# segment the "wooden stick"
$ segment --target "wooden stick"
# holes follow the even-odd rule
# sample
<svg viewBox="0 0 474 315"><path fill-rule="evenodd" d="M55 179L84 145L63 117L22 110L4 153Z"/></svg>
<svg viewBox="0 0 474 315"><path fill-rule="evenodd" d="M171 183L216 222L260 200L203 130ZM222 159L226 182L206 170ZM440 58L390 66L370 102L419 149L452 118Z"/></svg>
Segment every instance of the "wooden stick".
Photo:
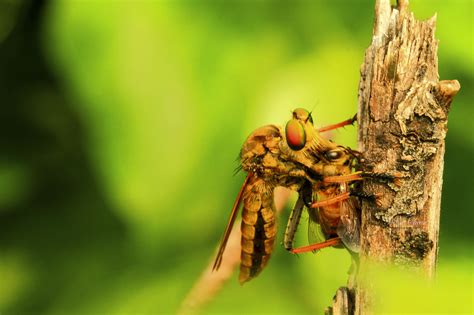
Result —
<svg viewBox="0 0 474 315"><path fill-rule="evenodd" d="M391 8L389 0L376 0L375 5L375 19L371 46L367 49L364 62L361 68L358 120L359 128L359 150L363 153L365 170L379 173L402 172L404 175L398 186L368 178L363 183L363 190L365 194L382 196L379 208L372 202L362 201L361 247L360 258L360 273L370 278L370 263L374 261L379 263L403 266L420 270L431 278L435 273L438 247L439 221L447 119L452 99L460 89L459 81L439 81L437 54L438 41L434 38L436 15L425 21L418 21L409 10L408 1L398 0L398 8ZM371 288L359 283L336 295L333 308L337 305L339 314L371 314L374 299L383 300L383 292L374 292ZM348 305L345 311L341 311L341 305ZM337 301L338 296L345 301Z"/></svg>

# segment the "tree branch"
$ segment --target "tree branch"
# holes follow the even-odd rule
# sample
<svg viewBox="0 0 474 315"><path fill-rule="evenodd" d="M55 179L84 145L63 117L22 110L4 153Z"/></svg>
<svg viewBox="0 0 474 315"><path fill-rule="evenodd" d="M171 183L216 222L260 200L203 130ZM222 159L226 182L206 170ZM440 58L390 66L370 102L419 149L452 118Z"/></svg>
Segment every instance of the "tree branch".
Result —
<svg viewBox="0 0 474 315"><path fill-rule="evenodd" d="M400 173L401 177L399 185L378 180L366 180L363 189L366 194L376 194L382 196L380 207L369 201L362 202L360 273L370 279L370 262L392 263L420 269L429 277L435 274L438 245L439 221L447 119L452 99L460 89L459 81L439 81L437 58L438 41L434 38L436 15L425 21L418 21L409 10L407 1L398 1L398 8L391 8L389 0L377 0L375 4L375 18L372 44L367 50L361 70L358 119L359 125L359 150L363 153L365 170L388 174ZM359 282L356 288L351 287L348 294L353 296L354 305L350 305L339 314L351 314L352 308L357 315L371 313L371 304L377 294ZM338 300L339 293L335 298L334 308L342 303Z"/></svg>

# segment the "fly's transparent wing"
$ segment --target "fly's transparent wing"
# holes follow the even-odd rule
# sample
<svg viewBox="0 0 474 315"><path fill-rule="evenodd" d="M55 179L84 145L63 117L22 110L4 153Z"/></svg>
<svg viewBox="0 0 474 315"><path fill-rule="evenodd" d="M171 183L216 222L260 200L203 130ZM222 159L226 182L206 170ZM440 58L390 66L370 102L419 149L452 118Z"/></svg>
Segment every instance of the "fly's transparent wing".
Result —
<svg viewBox="0 0 474 315"><path fill-rule="evenodd" d="M213 271L217 271L221 264L223 255L233 226L236 219L238 210L241 203L243 194L246 187L253 175L248 174L239 192L235 201L225 230L215 259L213 267Z"/></svg>
<svg viewBox="0 0 474 315"><path fill-rule="evenodd" d="M340 221L337 228L337 233L346 247L351 251L357 253L359 252L360 242L360 226L359 205L358 200L354 197L350 197L348 200L341 202L341 208Z"/></svg>

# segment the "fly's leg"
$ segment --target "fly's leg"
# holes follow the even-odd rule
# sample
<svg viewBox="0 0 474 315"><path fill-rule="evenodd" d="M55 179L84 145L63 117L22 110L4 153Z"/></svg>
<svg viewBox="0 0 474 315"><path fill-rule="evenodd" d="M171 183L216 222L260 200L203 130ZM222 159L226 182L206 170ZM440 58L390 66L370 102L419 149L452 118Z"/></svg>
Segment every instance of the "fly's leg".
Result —
<svg viewBox="0 0 474 315"><path fill-rule="evenodd" d="M303 185L299 191L299 196L294 208L291 213L289 218L284 236L284 241L283 243L286 250L291 251L293 247L293 243L297 228L298 227L302 212L305 205L308 206L311 204L312 198L312 191L311 184L306 180Z"/></svg>
<svg viewBox="0 0 474 315"><path fill-rule="evenodd" d="M339 237L335 237L327 240L324 242L314 244L294 249L291 250L291 253L296 254L310 252L324 248L339 245L343 243Z"/></svg>
<svg viewBox="0 0 474 315"><path fill-rule="evenodd" d="M324 132L332 130L343 127L349 125L353 125L354 123L357 119L357 114L355 114L352 118L345 120L336 124L325 126L318 129L318 132Z"/></svg>
<svg viewBox="0 0 474 315"><path fill-rule="evenodd" d="M304 204L302 196L300 195L290 215L285 232L283 244L286 250L291 251L293 247L293 243L297 228L299 224Z"/></svg>

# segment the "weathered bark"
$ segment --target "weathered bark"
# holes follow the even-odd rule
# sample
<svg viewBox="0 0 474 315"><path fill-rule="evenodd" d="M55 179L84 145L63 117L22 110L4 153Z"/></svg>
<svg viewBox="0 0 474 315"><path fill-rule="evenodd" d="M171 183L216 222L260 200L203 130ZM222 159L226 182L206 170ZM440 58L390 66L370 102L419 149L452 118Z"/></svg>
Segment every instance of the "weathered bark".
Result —
<svg viewBox="0 0 474 315"><path fill-rule="evenodd" d="M439 81L437 59L437 41L434 36L436 16L424 21L417 21L408 8L408 1L398 1L398 8L391 8L389 0L377 0L375 6L375 18L372 43L367 50L361 70L358 119L359 127L359 150L363 153L365 170L381 173L402 175L395 183L371 179L363 182L364 193L382 196L379 205L369 201L362 201L361 249L360 256L360 274L370 278L370 261L399 265L408 265L421 270L429 277L434 275L437 257L440 208L445 145L444 141L447 130L447 118L452 99L460 88L458 81ZM339 314L371 314L372 299L383 298L363 284L359 283L349 289L349 301L355 301ZM335 296L334 309L341 304L340 298L344 298L343 293Z"/></svg>

